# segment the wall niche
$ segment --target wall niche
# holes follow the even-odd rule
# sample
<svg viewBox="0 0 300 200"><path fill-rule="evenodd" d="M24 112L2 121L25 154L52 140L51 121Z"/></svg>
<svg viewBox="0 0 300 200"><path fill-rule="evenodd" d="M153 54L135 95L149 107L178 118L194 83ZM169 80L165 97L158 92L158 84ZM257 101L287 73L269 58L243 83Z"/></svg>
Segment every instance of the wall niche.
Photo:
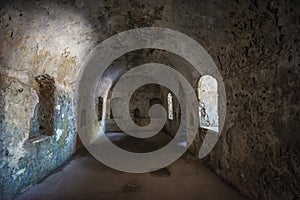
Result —
<svg viewBox="0 0 300 200"><path fill-rule="evenodd" d="M38 97L39 102L37 104L35 108L34 116L31 122L30 139L32 139L36 138L40 136L50 136L54 134L54 123L55 101L55 96L54 98L55 90L55 83L54 78L47 74L43 74L35 77L35 81L38 83L38 87L37 91Z"/></svg>

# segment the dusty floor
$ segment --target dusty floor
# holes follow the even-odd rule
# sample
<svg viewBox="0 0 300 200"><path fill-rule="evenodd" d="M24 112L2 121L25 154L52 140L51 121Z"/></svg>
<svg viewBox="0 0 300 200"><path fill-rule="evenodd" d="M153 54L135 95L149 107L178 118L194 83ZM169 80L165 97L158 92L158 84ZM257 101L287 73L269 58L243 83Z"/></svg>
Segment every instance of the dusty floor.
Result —
<svg viewBox="0 0 300 200"><path fill-rule="evenodd" d="M180 199L189 200L198 199L210 200L217 199L228 200L245 199L231 187L222 181L208 169L197 159L189 153L184 154L181 158L166 168L154 172L141 174L133 174L120 172L110 168L102 164L91 156L87 151L83 151L76 155L66 164L54 173L16 199L20 200L24 199L37 200L71 199L82 200L99 199L103 200L107 199L111 200L115 199L130 200L140 200L169 199L175 200ZM169 137L162 133L150 140L135 139L126 137L116 133L111 135L111 140L122 148L138 152L142 152L159 147L169 141Z"/></svg>

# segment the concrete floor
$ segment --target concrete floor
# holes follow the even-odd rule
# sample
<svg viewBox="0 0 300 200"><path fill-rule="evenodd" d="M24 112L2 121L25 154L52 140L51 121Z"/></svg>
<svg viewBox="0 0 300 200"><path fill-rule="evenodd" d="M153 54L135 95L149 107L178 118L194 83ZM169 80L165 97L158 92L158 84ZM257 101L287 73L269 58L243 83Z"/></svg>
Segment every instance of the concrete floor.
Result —
<svg viewBox="0 0 300 200"><path fill-rule="evenodd" d="M82 151L76 155L67 163L54 173L27 191L17 198L19 200L52 200L60 199L91 200L95 199L107 200L119 199L126 200L143 200L166 199L178 200L182 199L187 200L201 199L208 200L237 200L246 199L231 187L222 181L213 173L202 164L200 160L187 152L178 160L166 168L151 173L137 174L124 173L110 168L102 164L91 156L87 151ZM114 133L110 135L111 140L120 147L138 152L143 152L154 148L158 148L170 140L166 134L161 133L151 139L136 139L127 137L121 134Z"/></svg>

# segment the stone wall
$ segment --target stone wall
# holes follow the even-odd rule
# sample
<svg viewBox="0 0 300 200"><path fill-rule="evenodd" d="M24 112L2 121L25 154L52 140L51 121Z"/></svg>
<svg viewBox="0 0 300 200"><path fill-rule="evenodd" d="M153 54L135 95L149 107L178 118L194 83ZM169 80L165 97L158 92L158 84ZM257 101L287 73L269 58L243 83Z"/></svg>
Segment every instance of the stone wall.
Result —
<svg viewBox="0 0 300 200"><path fill-rule="evenodd" d="M39 101L37 93L33 88L21 82L18 79L0 75L1 85L1 123L0 129L1 133L0 138L1 145L0 152L0 161L1 180L0 185L1 199L8 199L19 193L29 186L35 183L48 174L57 167L63 164L73 153L75 149L75 131L74 110L72 106L72 98L66 93L60 92L56 92L54 98L55 109L53 112L53 122L54 127L51 137L48 133L40 132L37 136L33 130L40 130L39 124L33 123L35 108Z"/></svg>
<svg viewBox="0 0 300 200"><path fill-rule="evenodd" d="M1 112L0 131L0 199L10 199L39 181L53 170L64 163L75 152L76 135L74 97L74 85L79 68L84 57L93 44L89 39L89 24L80 16L77 6L61 3L32 1L6 2L2 1L0 8L0 85L0 108Z"/></svg>
<svg viewBox="0 0 300 200"><path fill-rule="evenodd" d="M149 124L150 122L149 110L151 102L154 99L158 99L161 101L160 97L161 97L160 85L150 84L149 84L141 87L136 90L132 95L130 99L129 107L129 111L131 119L137 124L141 126L145 126ZM114 118L119 116L113 116L111 111L111 115L109 119L105 119L105 132L120 132L121 130L117 125L114 119ZM110 103L109 105L109 110L111 110L110 106L112 105Z"/></svg>
<svg viewBox="0 0 300 200"><path fill-rule="evenodd" d="M173 10L177 15L174 27L196 38L208 51L218 66L225 82L227 97L227 114L225 126L222 132L221 139L213 150L205 160L208 165L220 176L251 198L258 199L296 199L300 197L299 172L300 167L299 144L300 139L299 130L299 85L299 40L299 4L294 1L287 2L265 1L244 2L240 1L223 3L211 2L200 3L196 2L187 3L182 1L183 7ZM195 146L201 144L200 134ZM200 20L189 23L184 22L193 21L192 18Z"/></svg>
<svg viewBox="0 0 300 200"><path fill-rule="evenodd" d="M155 84L149 84L141 87L136 90L133 94L130 99L129 110L131 118L135 121L135 123L141 126L145 126L149 124L150 123L149 110L151 102L153 99L157 99L161 100L160 97L160 86Z"/></svg>
<svg viewBox="0 0 300 200"><path fill-rule="evenodd" d="M201 44L209 53L217 65L225 83L227 96L227 113L225 126L222 132L221 138L214 149L204 160L218 175L249 197L255 199L299 199L300 166L299 155L299 86L299 2L292 0L288 2L276 1L186 1L182 0L150 1L95 1L91 0L81 1L36 1L1 1L0 12L0 62L1 94L0 149L1 159L0 166L1 172L0 191L2 199L10 199L43 177L66 160L74 151L76 132L74 117L76 111L74 95L77 75L85 57L95 45L110 36L122 31L137 27L156 26L170 28L189 35ZM36 76L47 74L55 80L54 110L54 134L34 143L29 141L31 121L34 117L35 108L39 101ZM199 75L194 76L189 65L170 58L165 61L186 76L196 90ZM199 135L191 149L197 154L203 134Z"/></svg>

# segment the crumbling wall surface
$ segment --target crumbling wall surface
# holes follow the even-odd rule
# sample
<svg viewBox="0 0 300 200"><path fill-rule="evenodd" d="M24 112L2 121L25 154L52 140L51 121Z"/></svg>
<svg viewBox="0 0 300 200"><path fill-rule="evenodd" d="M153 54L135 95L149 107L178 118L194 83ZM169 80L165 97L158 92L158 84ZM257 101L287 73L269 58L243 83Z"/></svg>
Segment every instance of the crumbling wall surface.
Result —
<svg viewBox="0 0 300 200"><path fill-rule="evenodd" d="M48 133L31 136L33 129L43 131L33 123L34 116L36 111L35 107L39 102L37 92L30 86L21 82L17 79L1 75L1 109L0 140L1 144L0 149L0 161L1 180L0 185L1 199L8 199L20 192L25 188L35 183L54 169L62 164L73 154L75 147L75 128L74 115L72 105L72 100L67 93L59 92L55 93L55 109L53 115L53 120L54 126L52 135L48 137Z"/></svg>
<svg viewBox="0 0 300 200"><path fill-rule="evenodd" d="M175 28L197 39L211 55L224 79L227 96L227 113L225 125L219 141L213 150L204 160L217 174L249 197L255 199L298 199L300 195L300 120L299 115L300 103L299 99L300 95L299 38L299 1L229 1L225 2L176 1L176 4L183 4L180 8L175 6L172 11L174 22L166 27ZM197 136L197 139L192 148L197 156L202 136ZM161 25L167 24L161 21Z"/></svg>
<svg viewBox="0 0 300 200"><path fill-rule="evenodd" d="M10 199L38 181L62 164L72 155L75 149L76 132L75 127L75 109L73 105L74 83L78 69L84 57L93 44L90 40L89 25L78 13L77 7L68 3L41 1L1 1L0 12L0 118L0 199Z"/></svg>
<svg viewBox="0 0 300 200"><path fill-rule="evenodd" d="M87 54L101 41L116 33L137 27L154 25L154 21L159 19L161 14L160 6L165 4L157 0L149 10L150 3L139 3L135 2L127 3L115 1L68 1L28 0L24 1L18 0L0 1L0 52L1 104L0 126L1 130L0 139L0 179L0 199L11 199L47 175L51 171L68 159L75 150L76 128L75 124L76 102L74 98L75 87L79 71ZM49 76L54 82L54 89L51 98L54 104L53 119L53 126L43 126L40 122L40 118L47 118L49 113L39 113L48 108L49 102L39 100L42 89L37 78L41 76ZM41 131L42 127L46 128L45 134Z"/></svg>

